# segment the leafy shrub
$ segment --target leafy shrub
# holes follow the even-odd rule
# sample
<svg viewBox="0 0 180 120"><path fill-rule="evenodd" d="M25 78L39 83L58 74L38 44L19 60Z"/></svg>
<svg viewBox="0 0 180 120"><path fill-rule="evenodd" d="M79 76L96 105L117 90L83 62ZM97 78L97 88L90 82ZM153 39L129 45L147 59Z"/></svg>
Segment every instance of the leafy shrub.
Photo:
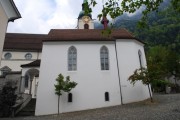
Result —
<svg viewBox="0 0 180 120"><path fill-rule="evenodd" d="M12 81L8 81L3 87L1 92L0 93L0 116L3 117L7 117L11 115L11 108L14 104L15 105L16 100L17 96L15 93L16 89L17 89L17 85L16 87L14 83L16 83Z"/></svg>

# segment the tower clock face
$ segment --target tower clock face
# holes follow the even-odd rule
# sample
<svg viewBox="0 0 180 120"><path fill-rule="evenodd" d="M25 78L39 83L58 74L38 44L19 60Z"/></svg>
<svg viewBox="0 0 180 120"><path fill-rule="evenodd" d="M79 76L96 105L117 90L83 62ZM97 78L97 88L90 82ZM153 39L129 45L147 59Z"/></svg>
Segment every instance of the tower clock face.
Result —
<svg viewBox="0 0 180 120"><path fill-rule="evenodd" d="M88 16L83 16L82 19L84 23L88 23L90 21L90 17Z"/></svg>

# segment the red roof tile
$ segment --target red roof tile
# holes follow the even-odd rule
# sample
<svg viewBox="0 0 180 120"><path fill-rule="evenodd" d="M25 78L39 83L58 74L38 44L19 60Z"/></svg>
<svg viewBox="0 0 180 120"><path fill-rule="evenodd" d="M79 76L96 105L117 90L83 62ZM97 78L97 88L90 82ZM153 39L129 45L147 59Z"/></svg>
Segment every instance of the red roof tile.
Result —
<svg viewBox="0 0 180 120"><path fill-rule="evenodd" d="M41 51L42 49L42 40L46 38L45 37L48 35L44 34L28 34L12 33L6 33L4 46L4 50L37 50Z"/></svg>
<svg viewBox="0 0 180 120"><path fill-rule="evenodd" d="M65 29L64 30L62 29L52 29L49 33L45 41L109 41L117 39L135 39L135 37L130 33L126 30L124 29L120 29L112 30L112 32L109 37L107 35L103 35L102 32L104 30L94 29L85 30L83 29L67 29L69 30Z"/></svg>
<svg viewBox="0 0 180 120"><path fill-rule="evenodd" d="M29 34L11 33L7 33L5 38L4 49L5 50L16 50L41 51L42 49L42 42L61 41L113 41L116 39L135 39L143 43L143 42L137 39L129 32L125 29L118 29L112 30L112 32L109 36L101 34L103 30L95 29L83 30L85 29L51 29L48 35L46 34Z"/></svg>

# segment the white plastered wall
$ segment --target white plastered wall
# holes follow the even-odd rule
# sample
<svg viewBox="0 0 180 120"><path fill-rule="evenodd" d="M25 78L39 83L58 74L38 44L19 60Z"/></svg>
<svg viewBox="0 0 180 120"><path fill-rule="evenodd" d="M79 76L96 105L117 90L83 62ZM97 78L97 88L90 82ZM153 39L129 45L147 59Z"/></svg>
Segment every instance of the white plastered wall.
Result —
<svg viewBox="0 0 180 120"><path fill-rule="evenodd" d="M61 42L53 43L44 43L43 48L42 58L40 70L40 77L37 95L37 99L35 115L57 114L57 108L58 104L57 99L59 98L55 95L54 84L56 83L55 79L56 79L59 73L61 73L65 76L70 76L71 80L77 82L78 84L75 89L72 90L73 98L73 102L68 104L67 99L67 93L63 93L60 100L60 113L74 111L82 110L91 109L109 106L119 105L121 104L119 84L119 80L118 77L115 51L114 42L80 42L72 43L70 42L66 43ZM77 71L67 71L67 52L70 46L76 47L77 51ZM102 71L100 67L100 48L104 45L109 49L110 66L110 70L106 71ZM105 103L104 93L109 91L110 101Z"/></svg>
<svg viewBox="0 0 180 120"><path fill-rule="evenodd" d="M40 72L40 78L37 96L36 110L35 115L57 114L57 96L55 95L54 86L56 83L55 79L56 79L59 73L61 73L66 76L69 75L73 81L77 82L78 84L76 88L72 90L73 98L73 102L68 104L67 99L67 93L63 93L60 100L60 113L67 112L89 109L111 106L116 105L120 105L121 103L120 91L118 75L115 47L115 42L99 42L78 42L74 43L68 42L64 42L44 43L43 47L43 51ZM124 104L143 100L149 98L148 86L143 86L141 82L137 82L134 87L127 79L132 73L133 75L134 70L140 67L138 54L138 50L141 50L142 54L143 64L145 67L146 61L144 51L143 44L135 40L129 40L117 40L117 52L119 65L120 79L122 91L122 98ZM76 47L77 51L77 71L67 71L67 51L70 46ZM110 67L110 71L100 71L100 48L104 45L109 49ZM110 102L104 102L104 93L107 91L110 95Z"/></svg>
<svg viewBox="0 0 180 120"><path fill-rule="evenodd" d="M130 40L132 39L127 40L127 39L124 40L120 39L122 40L117 40L116 44L117 48L118 61L119 65L120 77L122 92L123 100L122 100L124 104L132 102L134 102L142 100L149 98L149 96L148 87L141 84L143 83L139 82L136 82L134 86L128 81L129 76L132 75L135 70L135 69L139 69L140 67L138 52L138 50L141 50L142 54L143 62L142 60L143 66L146 66L146 62L145 55L144 51L143 44L135 40Z"/></svg>
<svg viewBox="0 0 180 120"><path fill-rule="evenodd" d="M34 61L38 59L41 59L41 52L36 52L28 51L24 52L26 51L3 51L3 53L1 59L2 59L1 62L0 68L5 67L3 66L7 66L13 71L21 71L22 67L21 69L21 65L26 64L27 64ZM32 55L32 59L27 60L26 61L25 56L27 53L31 53ZM12 55L11 59L5 59L4 56L6 53L11 53Z"/></svg>
<svg viewBox="0 0 180 120"><path fill-rule="evenodd" d="M78 29L84 29L84 24L85 24L82 19L79 19L78 22ZM94 29L94 24L93 20L90 20L87 24L89 25L89 29Z"/></svg>

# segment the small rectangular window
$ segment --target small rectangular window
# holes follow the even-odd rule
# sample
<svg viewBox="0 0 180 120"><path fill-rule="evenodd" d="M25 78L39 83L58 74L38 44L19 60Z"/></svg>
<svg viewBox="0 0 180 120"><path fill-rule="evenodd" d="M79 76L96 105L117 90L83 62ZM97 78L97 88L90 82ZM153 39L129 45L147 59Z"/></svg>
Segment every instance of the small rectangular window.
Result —
<svg viewBox="0 0 180 120"><path fill-rule="evenodd" d="M107 92L105 92L105 101L109 101L109 93Z"/></svg>
<svg viewBox="0 0 180 120"><path fill-rule="evenodd" d="M72 102L72 93L69 93L68 96L68 102Z"/></svg>

